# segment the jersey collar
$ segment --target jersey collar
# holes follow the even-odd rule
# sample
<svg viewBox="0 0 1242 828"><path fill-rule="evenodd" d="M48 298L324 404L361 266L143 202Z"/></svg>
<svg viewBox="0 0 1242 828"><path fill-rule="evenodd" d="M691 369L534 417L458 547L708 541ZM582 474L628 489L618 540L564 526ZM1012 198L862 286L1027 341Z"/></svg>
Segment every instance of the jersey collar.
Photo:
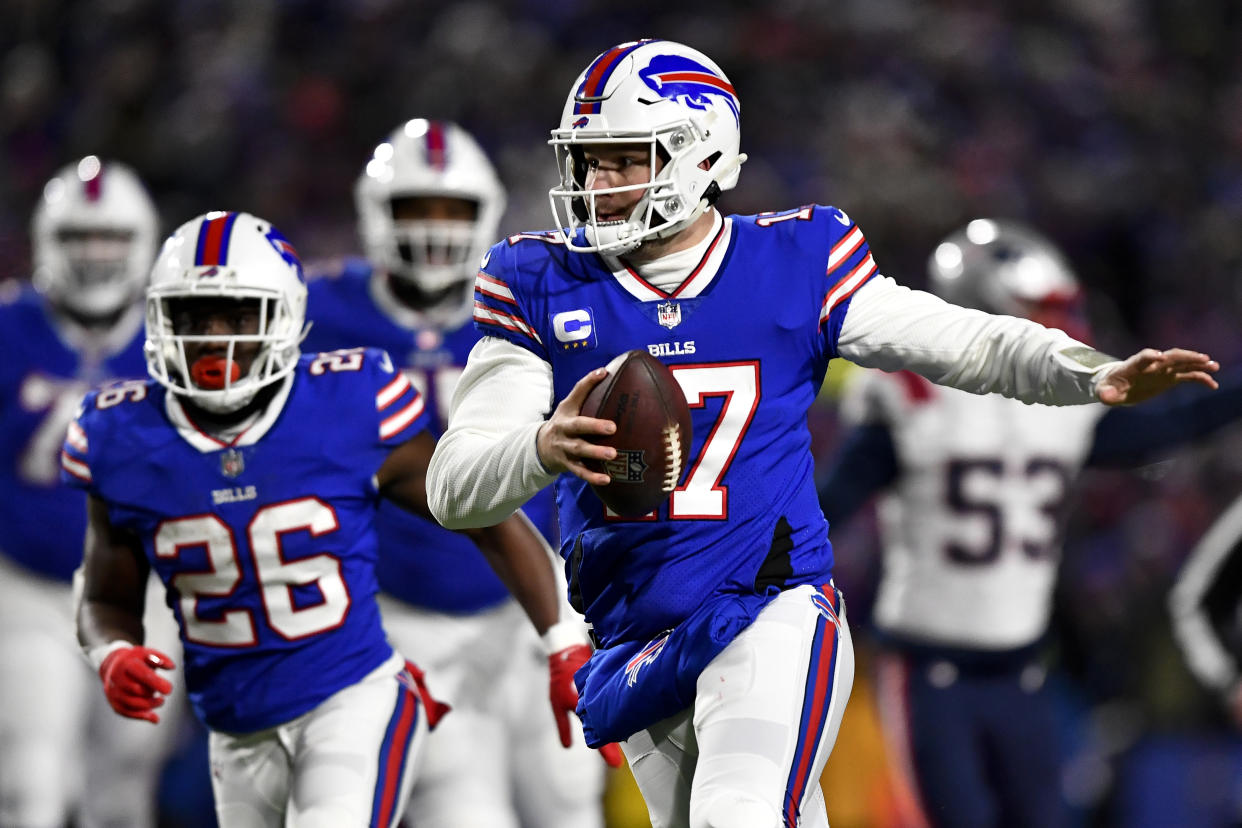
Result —
<svg viewBox="0 0 1242 828"><path fill-rule="evenodd" d="M294 375L285 378L267 406L226 434L212 434L200 428L188 415L176 394L169 391L165 393L165 407L167 415L181 437L192 446L203 453L215 452L227 447L253 445L269 432L282 411L292 388Z"/></svg>
<svg viewBox="0 0 1242 828"><path fill-rule="evenodd" d="M717 220L706 238L693 248L675 253L644 266L651 278L665 284L677 284L671 291L658 287L634 269L618 259L608 257L605 262L620 286L640 301L666 300L672 298L693 298L699 296L715 279L729 250L733 226L731 218L723 217L717 212ZM667 281L657 276L668 274L665 264L673 264L673 272L680 271L684 274L679 281ZM673 261L675 257L685 257L685 264Z"/></svg>

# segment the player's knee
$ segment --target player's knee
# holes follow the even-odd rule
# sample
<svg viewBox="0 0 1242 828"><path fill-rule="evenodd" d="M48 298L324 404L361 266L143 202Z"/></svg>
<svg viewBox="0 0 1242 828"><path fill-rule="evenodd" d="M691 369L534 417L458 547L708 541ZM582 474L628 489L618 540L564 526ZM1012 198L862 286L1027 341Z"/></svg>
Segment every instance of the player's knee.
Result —
<svg viewBox="0 0 1242 828"><path fill-rule="evenodd" d="M732 791L708 797L705 801L692 803L690 824L692 828L781 828L781 816L775 806L748 793Z"/></svg>

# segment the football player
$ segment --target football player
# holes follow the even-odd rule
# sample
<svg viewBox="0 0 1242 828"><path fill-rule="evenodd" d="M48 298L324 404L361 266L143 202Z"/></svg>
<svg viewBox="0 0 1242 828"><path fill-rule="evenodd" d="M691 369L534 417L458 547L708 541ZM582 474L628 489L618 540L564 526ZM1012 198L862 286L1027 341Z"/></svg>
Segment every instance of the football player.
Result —
<svg viewBox="0 0 1242 828"><path fill-rule="evenodd" d="M384 634L376 601L374 517L381 497L426 514L424 472L434 444L424 399L382 350L361 348L301 355L307 293L297 253L276 227L248 213L216 212L186 222L166 241L155 264L146 304L146 365L151 378L90 392L67 434L61 459L64 477L90 494L78 636L114 710L122 716L153 721L171 683L164 673L176 666L166 654L143 643L141 587L150 568L160 576L181 627L186 688L193 709L210 730L209 747L218 822L226 826L396 825L404 808L423 737L446 709L426 692L419 670L394 651ZM503 574L541 632L557 622L556 580L542 542L526 523L515 519L469 534ZM414 545L391 554L420 554Z"/></svg>
<svg viewBox="0 0 1242 828"><path fill-rule="evenodd" d="M1084 466L1135 466L1151 461L1158 452L1207 434L1242 415L1242 377L1234 371L1221 376L1221 390L1184 389L1137 408L1025 405L1015 400L938 387L914 373L863 372L849 385L842 407L844 420L854 425L820 489L820 503L831 525L839 526L875 493L883 492L879 515L882 567L874 615L881 651L877 661L876 692L894 766L923 812L907 815L908 824L1039 826L1062 825L1068 816L1060 790L1061 755L1053 709L1044 687L1043 639L1047 632L1060 553L1061 529L1071 488ZM933 292L955 303L1087 335L1080 284L1061 252L1043 235L1021 223L978 218L944 239L929 260L929 282Z"/></svg>
<svg viewBox="0 0 1242 828"><path fill-rule="evenodd" d="M1215 363L1199 353L1144 351L1124 363L1031 322L962 309L881 276L861 230L840 208L817 205L758 215L722 215L713 203L739 180L739 94L712 59L678 42L647 40L621 44L600 54L575 81L552 139L561 181L550 193L557 230L514 235L492 247L476 280L475 320L487 336L472 350L455 395L451 421L428 469L431 511L448 527L488 525L554 482L572 600L584 610L599 647L576 677L587 744L620 740L655 826L825 826L827 818L818 780L837 733L853 677L853 651L841 596L832 584L832 553L813 481L807 414L834 355L868 366L915 369L941 383L1048 403L1133 402L1183 380L1211 384ZM665 504L636 520L609 515L588 485L610 482L586 464L617 455L591 438L612 432L612 421L579 416L581 404L612 358L634 347L662 356L682 386L694 417L688 472Z"/></svg>
<svg viewBox="0 0 1242 828"><path fill-rule="evenodd" d="M143 375L141 298L158 239L156 207L135 173L125 165L89 155L63 167L46 183L32 218L33 277L31 286L10 289L0 300L0 329L5 332L5 357L0 363L0 564L0 686L0 826L59 826L74 818L82 825L154 825L157 778L177 728L168 716L158 730L117 719L93 689L93 678L74 641L71 576L81 559L86 503L81 493L59 484L59 454L66 427L91 385ZM152 639L176 655L176 626L168 610L153 601L148 618Z"/></svg>
<svg viewBox="0 0 1242 828"><path fill-rule="evenodd" d="M590 757L580 734L573 736L574 749L565 750L553 718L540 711L549 680L548 654L512 596L465 537L386 503L378 515L380 607L390 640L427 670L429 687L455 711L428 739L428 748L406 814L417 824L430 826L516 828L520 825L583 828L602 825L603 763ZM426 399L434 434L443 431L454 384L478 335L472 323L474 277L483 254L495 239L506 195L489 159L470 134L454 123L412 119L399 126L375 149L355 187L357 218L367 259L348 260L341 272L309 281L308 317L314 321L305 346L322 351L365 344L387 350ZM547 537L555 531L550 491L527 503L525 511ZM585 626L579 626L577 643L587 646ZM565 604L561 616L569 620L575 613ZM607 755L621 761L615 746ZM402 553L416 544L418 555Z"/></svg>

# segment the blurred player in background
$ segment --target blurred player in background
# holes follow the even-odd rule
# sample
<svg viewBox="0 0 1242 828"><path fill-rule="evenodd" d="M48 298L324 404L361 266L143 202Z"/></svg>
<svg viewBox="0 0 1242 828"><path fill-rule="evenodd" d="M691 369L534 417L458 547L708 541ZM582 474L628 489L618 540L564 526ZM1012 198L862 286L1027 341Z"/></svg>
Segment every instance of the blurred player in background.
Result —
<svg viewBox="0 0 1242 828"><path fill-rule="evenodd" d="M4 330L4 358L0 363L0 548L0 680L0 826L62 826L73 814L79 826L153 826L157 780L176 729L169 720L157 730L115 718L95 689L95 681L74 640L71 578L81 559L86 510L83 494L60 484L59 456L66 429L87 389L113 379L143 377L142 297L159 234L155 205L134 172L122 164L88 156L62 168L45 186L32 220L33 286L13 290L0 300L0 330ZM176 654L176 631L171 613L156 600L148 617L152 639Z"/></svg>
<svg viewBox="0 0 1242 828"><path fill-rule="evenodd" d="M1232 722L1242 730L1242 497L1221 515L1196 546L1183 565L1169 599L1174 632L1191 671L1203 685L1218 694Z"/></svg>
<svg viewBox="0 0 1242 828"><path fill-rule="evenodd" d="M906 816L910 825L963 826L1052 826L1064 823L1058 730L1044 686L1043 640L1048 627L1064 522L1073 485L1084 466L1141 465L1159 452L1204 436L1242 415L1242 376L1225 372L1218 392L1186 388L1135 408L1033 406L995 395L981 396L935 385L914 373L861 372L845 393L842 417L854 425L820 489L821 505L831 526L840 526L877 492L885 492L878 510L883 567L873 617L881 646L875 686L891 755L926 812ZM1081 286L1059 250L1045 237L1021 223L979 219L943 240L929 261L931 289L950 302L991 312L1027 318L1087 339Z"/></svg>
<svg viewBox="0 0 1242 828"><path fill-rule="evenodd" d="M389 639L427 671L429 688L453 706L453 715L431 736L408 810L411 823L432 828L590 828L601 825L604 764L586 746L575 723L572 750L566 750L542 700L549 688L548 654L517 603L467 538L386 503L378 516L380 605ZM472 323L474 278L482 256L497 234L506 194L488 158L471 135L454 123L413 119L400 126L379 145L357 182L355 193L359 230L367 258L348 261L342 272L310 281L308 315L313 322L305 347L322 351L364 345L386 349L428 402L432 431L438 435L447 423L449 401L467 356L479 336ZM527 504L525 513L548 538L556 527L550 492ZM575 613L564 603L562 617L572 619ZM578 640L586 647L585 625Z"/></svg>
<svg viewBox="0 0 1242 828"><path fill-rule="evenodd" d="M175 668L168 655L143 644L142 587L152 567L166 585L182 629L187 693L196 713L211 730L209 749L217 817L222 827L396 825L406 802L422 738L445 710L426 693L419 670L392 649L381 624L376 593L374 517L381 497L427 514L423 479L434 442L424 399L381 350L363 348L300 356L307 298L301 263L287 239L267 222L246 213L208 213L185 224L163 245L148 290L146 358L151 378L89 393L67 433L62 461L65 478L90 493L79 627L81 645L100 672L108 701L121 716L154 721L171 682L157 671ZM523 573L509 584L541 631L557 623L557 581L543 543L526 522L515 519L470 535L502 571Z"/></svg>
<svg viewBox="0 0 1242 828"><path fill-rule="evenodd" d="M739 95L718 65L697 50L671 41L646 40L620 44L599 55L573 83L552 141L561 180L550 194L557 231L513 235L490 248L476 282L475 320L487 336L472 350L455 395L451 421L428 469L428 497L434 514L448 527L488 525L554 482L572 597L592 625L599 647L576 678L589 745L619 738L656 828L767 828L828 825L819 776L832 748L853 679L853 652L844 605L832 581L833 556L815 488L807 417L831 359L839 356L869 367L916 369L942 383L1047 403L1133 402L1186 380L1214 386L1215 363L1202 353L1143 351L1122 363L1036 323L959 308L880 275L862 231L841 209L819 205L760 215L722 215L713 204L738 181L741 154ZM636 347L665 359L684 391L695 423L686 472L666 503L638 520L608 514L589 486L611 482L587 464L616 460L617 450L592 441L615 430L612 421L580 416L581 405L611 359Z"/></svg>

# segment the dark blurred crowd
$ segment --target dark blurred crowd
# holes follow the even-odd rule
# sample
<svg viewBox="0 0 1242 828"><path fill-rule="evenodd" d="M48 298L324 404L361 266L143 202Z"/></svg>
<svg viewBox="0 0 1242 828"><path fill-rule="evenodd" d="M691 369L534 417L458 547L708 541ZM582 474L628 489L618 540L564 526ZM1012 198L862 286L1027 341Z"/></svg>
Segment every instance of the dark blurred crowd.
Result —
<svg viewBox="0 0 1242 828"><path fill-rule="evenodd" d="M0 0L0 281L29 276L28 219L44 182L65 162L89 152L130 163L150 186L168 230L206 209L247 210L270 219L298 241L304 259L317 262L357 250L351 187L375 143L407 116L455 119L481 139L511 191L505 230L544 228L550 221L546 193L556 174L547 140L573 78L598 52L622 40L654 35L688 43L715 57L740 93L745 164L739 187L722 202L727 212L772 211L820 201L844 208L865 231L883 272L922 287L926 257L940 238L974 216L1026 219L1062 245L1089 290L1097 345L1124 353L1137 344L1194 346L1235 365L1242 352L1242 5L1228 0L790 0L603 3L599 0L340 0ZM1227 727L1210 699L1192 683L1169 636L1164 597L1180 562L1210 522L1242 489L1242 435L1235 426L1209 444L1138 471L1088 474L1068 531L1058 652L1074 687L1067 695L1094 731L1078 778L1084 803L1118 786L1124 757L1152 734ZM854 618L864 618L875 540L863 520L835 540ZM826 454L837 438L830 401L816 415L819 446Z"/></svg>

